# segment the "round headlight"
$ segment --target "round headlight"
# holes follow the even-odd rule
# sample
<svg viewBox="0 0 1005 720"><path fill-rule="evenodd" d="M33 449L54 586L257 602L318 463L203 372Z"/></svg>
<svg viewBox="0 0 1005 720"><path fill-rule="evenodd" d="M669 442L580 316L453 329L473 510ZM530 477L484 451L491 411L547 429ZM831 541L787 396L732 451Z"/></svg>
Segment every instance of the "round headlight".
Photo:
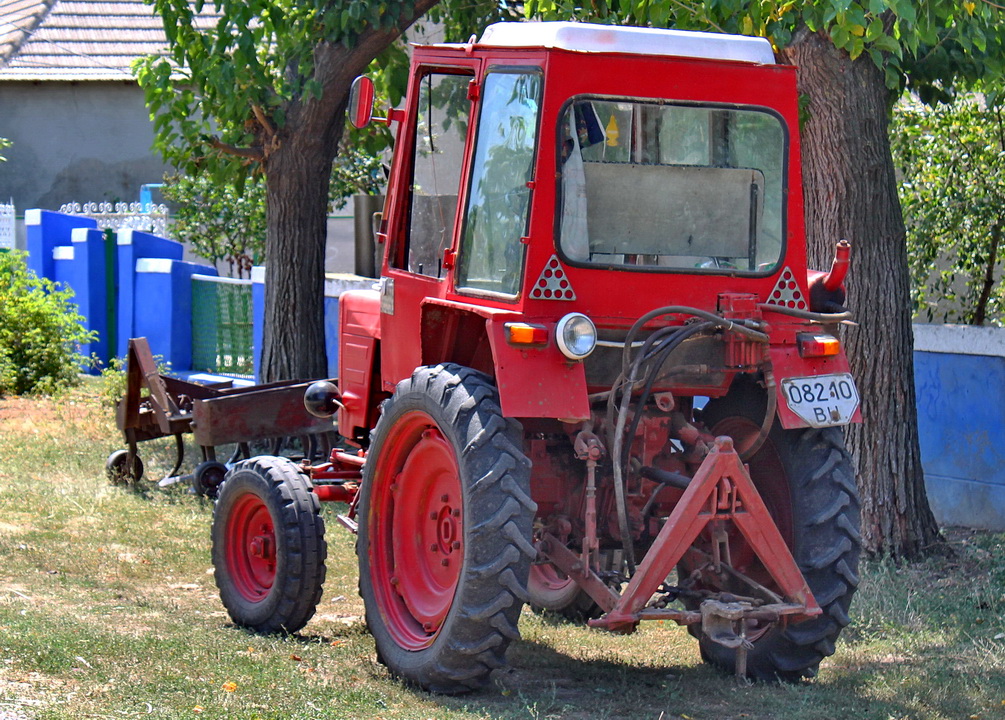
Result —
<svg viewBox="0 0 1005 720"><path fill-rule="evenodd" d="M592 353L596 346L597 334L594 324L588 317L580 313L571 313L561 318L556 327L556 341L562 353L571 360L582 360Z"/></svg>

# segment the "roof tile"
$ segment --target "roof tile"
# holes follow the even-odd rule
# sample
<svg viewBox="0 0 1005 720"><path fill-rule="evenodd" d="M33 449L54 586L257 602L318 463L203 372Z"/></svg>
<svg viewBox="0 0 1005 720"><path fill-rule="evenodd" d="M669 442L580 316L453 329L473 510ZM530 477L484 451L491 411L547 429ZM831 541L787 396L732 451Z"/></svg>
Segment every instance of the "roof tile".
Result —
<svg viewBox="0 0 1005 720"><path fill-rule="evenodd" d="M0 0L0 80L132 80L131 64L138 58L165 52L167 44L162 22L150 6L139 0ZM215 16L210 6L204 13L208 25Z"/></svg>

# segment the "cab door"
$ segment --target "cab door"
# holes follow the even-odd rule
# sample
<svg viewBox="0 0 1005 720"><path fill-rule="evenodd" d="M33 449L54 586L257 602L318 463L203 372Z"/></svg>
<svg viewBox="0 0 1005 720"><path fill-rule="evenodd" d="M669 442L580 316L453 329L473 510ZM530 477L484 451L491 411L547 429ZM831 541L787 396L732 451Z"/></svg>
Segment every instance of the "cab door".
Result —
<svg viewBox="0 0 1005 720"><path fill-rule="evenodd" d="M478 59L473 59L462 65L419 65L413 73L409 96L411 100L396 154L394 186L401 189L389 201L386 235L388 245L381 281L381 373L385 390L392 390L397 382L407 377L421 362L421 300L426 297L445 297L449 260L448 250L453 247L460 220L460 208L469 153L470 119L472 115L472 87L477 73Z"/></svg>

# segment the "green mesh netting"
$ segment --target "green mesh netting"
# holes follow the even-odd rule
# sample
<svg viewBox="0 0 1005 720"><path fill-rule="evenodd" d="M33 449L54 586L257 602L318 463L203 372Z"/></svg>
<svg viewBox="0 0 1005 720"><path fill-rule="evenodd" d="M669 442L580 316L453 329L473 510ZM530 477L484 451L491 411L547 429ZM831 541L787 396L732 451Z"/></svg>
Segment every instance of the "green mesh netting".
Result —
<svg viewBox="0 0 1005 720"><path fill-rule="evenodd" d="M252 294L251 281L217 280L193 277L192 282L193 299L192 308L193 361L192 369L229 375L243 375L250 376L254 375Z"/></svg>

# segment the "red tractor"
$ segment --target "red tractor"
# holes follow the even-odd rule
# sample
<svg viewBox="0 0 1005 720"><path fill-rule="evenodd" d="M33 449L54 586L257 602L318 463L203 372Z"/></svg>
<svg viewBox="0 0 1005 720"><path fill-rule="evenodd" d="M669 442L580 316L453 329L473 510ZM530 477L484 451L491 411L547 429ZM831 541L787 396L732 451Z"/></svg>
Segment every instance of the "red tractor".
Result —
<svg viewBox="0 0 1005 720"><path fill-rule="evenodd" d="M850 316L843 306L849 247L840 242L829 273L806 270L795 69L776 64L766 39L569 23L516 23L492 25L478 42L415 47L406 105L384 120L397 125L396 148L377 239L384 249L381 278L373 290L347 292L340 300L339 379L313 385L304 400L314 414L335 415L344 444L323 465L259 456L233 466L219 491L213 526L213 558L222 599L235 623L263 632L296 632L310 619L321 596L326 553L320 502L348 503L338 521L356 533L361 592L380 660L397 675L428 690L450 693L478 688L504 661L524 604L616 632L632 632L643 619L671 620L689 627L706 661L751 679L794 679L814 674L848 621L860 548L857 492L840 425L859 420L859 397L836 331ZM354 88L350 111L355 125L371 121L372 85L364 77Z"/></svg>

